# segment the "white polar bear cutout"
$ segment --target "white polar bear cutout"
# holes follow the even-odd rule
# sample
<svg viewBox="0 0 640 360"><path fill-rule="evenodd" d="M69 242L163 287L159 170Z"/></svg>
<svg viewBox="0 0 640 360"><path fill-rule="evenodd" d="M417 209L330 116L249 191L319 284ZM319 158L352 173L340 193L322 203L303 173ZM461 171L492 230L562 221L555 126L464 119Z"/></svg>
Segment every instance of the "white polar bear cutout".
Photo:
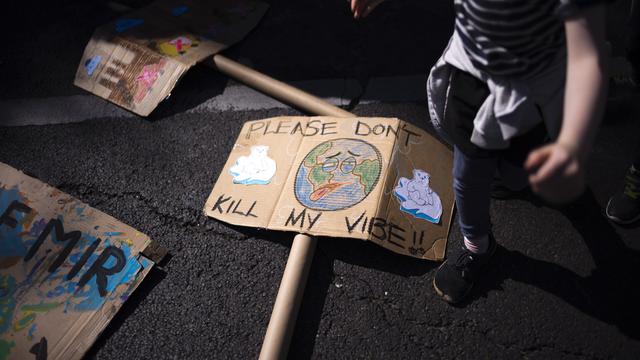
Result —
<svg viewBox="0 0 640 360"><path fill-rule="evenodd" d="M276 171L276 162L267 156L267 154L269 147L261 145L251 147L249 156L240 156L236 161L234 165L230 167L229 171L233 178L233 183L237 184L254 185L256 184L263 185L269 184Z"/></svg>
<svg viewBox="0 0 640 360"><path fill-rule="evenodd" d="M442 206L441 201L437 193L432 190L429 185L430 176L427 172L417 169L413 169L413 179L409 179L402 177L399 179L398 183L393 192L400 201L401 205L400 210L410 214L415 217L423 219L436 224L440 222L440 218L442 214Z"/></svg>

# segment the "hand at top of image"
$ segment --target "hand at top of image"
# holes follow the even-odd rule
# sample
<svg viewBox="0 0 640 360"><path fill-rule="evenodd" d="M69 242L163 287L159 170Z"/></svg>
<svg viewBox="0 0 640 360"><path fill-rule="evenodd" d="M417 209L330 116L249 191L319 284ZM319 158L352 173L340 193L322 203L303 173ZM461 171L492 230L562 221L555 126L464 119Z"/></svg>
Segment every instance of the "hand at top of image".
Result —
<svg viewBox="0 0 640 360"><path fill-rule="evenodd" d="M367 16L380 4L385 0L351 0L350 3L352 14L353 12L354 19L358 19L363 18Z"/></svg>

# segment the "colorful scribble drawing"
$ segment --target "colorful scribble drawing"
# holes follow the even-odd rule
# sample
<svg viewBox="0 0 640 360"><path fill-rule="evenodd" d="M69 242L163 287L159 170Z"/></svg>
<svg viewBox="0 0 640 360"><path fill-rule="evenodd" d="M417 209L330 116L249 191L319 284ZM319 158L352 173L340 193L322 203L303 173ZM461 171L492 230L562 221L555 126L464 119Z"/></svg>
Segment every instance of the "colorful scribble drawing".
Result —
<svg viewBox="0 0 640 360"><path fill-rule="evenodd" d="M93 57L86 60L84 65L87 73L90 76L92 76L95 70L103 58L99 55L97 55Z"/></svg>
<svg viewBox="0 0 640 360"><path fill-rule="evenodd" d="M268 146L254 146L250 148L250 156L242 156L237 159L235 164L229 169L229 171L233 177L233 183L237 184L252 185L264 185L269 184L276 171L276 161L268 157Z"/></svg>
<svg viewBox="0 0 640 360"><path fill-rule="evenodd" d="M152 89L152 87L158 78L164 73L163 69L167 60L161 59L159 63L147 65L144 66L140 74L136 78L136 83L134 99L135 102L138 103L142 102L144 98Z"/></svg>
<svg viewBox="0 0 640 360"><path fill-rule="evenodd" d="M140 103L149 92L152 86L163 73L163 69L167 62L159 55L147 51L143 51L139 46L123 41L116 41L122 47L133 54L133 58L128 64L116 59L111 59L106 68L102 73L99 84L111 90L108 99L109 100L126 107L132 107L134 103Z"/></svg>
<svg viewBox="0 0 640 360"><path fill-rule="evenodd" d="M55 310L72 317L79 313L98 311L106 302L125 301L119 296L128 296L132 284L136 282L142 270L153 265L150 261L134 254L121 233L110 231L99 231L96 225L93 233L74 231L64 228L65 215L81 219L86 205L73 201L69 202L58 200L57 218L46 219L25 204L31 203L17 186L10 188L0 187L0 213L16 220L0 220L0 360L10 356L16 345L12 340L18 333L25 334L28 340L40 339L36 354L46 353L46 339L44 343L36 325L42 317ZM108 275L101 278L95 270L99 267L106 269ZM126 292L114 290L122 285L126 288Z"/></svg>
<svg viewBox="0 0 640 360"><path fill-rule="evenodd" d="M398 185L394 188L394 193L401 203L400 210L410 214L415 217L426 220L433 223L439 223L442 212L442 206L441 201L437 193L430 188L430 174L420 169L413 169L413 178L410 180L403 177L399 178Z"/></svg>
<svg viewBox="0 0 640 360"><path fill-rule="evenodd" d="M335 139L319 144L308 153L298 168L295 180L294 189L295 195L299 203L308 208L316 210L332 211L346 209L359 203L369 195L378 182L381 173L382 159L379 150L365 141L353 139Z"/></svg>
<svg viewBox="0 0 640 360"><path fill-rule="evenodd" d="M184 36L179 36L169 41L165 41L158 44L157 47L160 52L166 55L173 57L186 54L189 49L199 46L199 41L196 37L189 35Z"/></svg>

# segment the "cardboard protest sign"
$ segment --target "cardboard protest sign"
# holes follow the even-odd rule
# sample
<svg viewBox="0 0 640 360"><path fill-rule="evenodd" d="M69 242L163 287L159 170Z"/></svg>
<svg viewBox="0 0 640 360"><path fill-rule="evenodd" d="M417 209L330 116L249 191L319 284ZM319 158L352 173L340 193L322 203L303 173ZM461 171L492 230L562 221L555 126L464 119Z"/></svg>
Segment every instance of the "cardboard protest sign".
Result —
<svg viewBox="0 0 640 360"><path fill-rule="evenodd" d="M22 173L0 162L0 359L78 359L82 357L154 264L140 253L151 242L148 237L132 228L60 191Z"/></svg>
<svg viewBox="0 0 640 360"><path fill-rule="evenodd" d="M74 84L137 114L146 116L164 99L168 96L179 79L191 66L239 41L256 25L267 10L267 4L252 0L221 0L199 1L160 0L96 29L86 48L76 73Z"/></svg>
<svg viewBox="0 0 640 360"><path fill-rule="evenodd" d="M394 118L279 117L245 123L229 157L203 209L207 215L232 224L304 233L312 235L357 238L371 241L397 253L433 260L443 260L454 205L451 170L452 166L452 152L422 129Z"/></svg>

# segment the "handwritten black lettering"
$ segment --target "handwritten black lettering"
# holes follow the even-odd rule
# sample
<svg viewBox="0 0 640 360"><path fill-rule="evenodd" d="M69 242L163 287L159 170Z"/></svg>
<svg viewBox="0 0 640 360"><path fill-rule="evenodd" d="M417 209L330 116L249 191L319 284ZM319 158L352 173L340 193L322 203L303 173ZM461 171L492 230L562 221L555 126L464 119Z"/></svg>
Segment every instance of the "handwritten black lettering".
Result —
<svg viewBox="0 0 640 360"><path fill-rule="evenodd" d="M242 201L242 199L241 199L239 200L238 200L234 208L233 209L232 213L235 214L244 215L242 216L246 215L242 212L240 211L239 213L237 210Z"/></svg>
<svg viewBox="0 0 640 360"><path fill-rule="evenodd" d="M229 206L226 211L227 215L233 207L236 202L235 200L232 200Z"/></svg>
<svg viewBox="0 0 640 360"><path fill-rule="evenodd" d="M304 136L313 136L317 134L320 130L320 128L311 126L316 123L320 123L320 120L310 120L306 127L308 131L308 129L312 129L314 130L313 134L307 131L306 130Z"/></svg>
<svg viewBox="0 0 640 360"><path fill-rule="evenodd" d="M252 133L261 129L265 126L265 123L260 121L250 123L249 130L246 135L246 139L250 139Z"/></svg>
<svg viewBox="0 0 640 360"><path fill-rule="evenodd" d="M408 145L410 141L410 137L413 136L421 137L421 135L417 133L411 131L407 129L406 130L406 125L403 125L402 130L402 131L406 132L405 145L406 146Z"/></svg>
<svg viewBox="0 0 640 360"><path fill-rule="evenodd" d="M360 216L352 225L348 217L345 217L345 220L348 232L351 233L352 233L353 229L359 224L361 220L365 217L366 211L360 215ZM366 217L364 222L362 232L364 232L364 227L366 223Z"/></svg>
<svg viewBox="0 0 640 360"><path fill-rule="evenodd" d="M17 221L12 215L13 211L21 212L22 213L29 214L32 209L28 206L14 199L11 203L0 217L0 225L5 224L14 229L17 225Z"/></svg>
<svg viewBox="0 0 640 360"><path fill-rule="evenodd" d="M76 275L82 268L99 245L102 239L99 238L91 244L84 253L80 259L72 268L66 276L66 280L69 280L75 277Z"/></svg>
<svg viewBox="0 0 640 360"><path fill-rule="evenodd" d="M274 133L273 131L269 132L270 126L271 125L271 121L266 121L266 125L264 129L263 135L270 134L270 133Z"/></svg>
<svg viewBox="0 0 640 360"><path fill-rule="evenodd" d="M397 134L399 126L395 128L391 127L393 126L388 126L387 129L386 133L386 137L389 137L389 134L392 133L394 137L397 137Z"/></svg>
<svg viewBox="0 0 640 360"><path fill-rule="evenodd" d="M379 135L385 132L385 125L381 124L378 124L373 127L372 131L374 135Z"/></svg>
<svg viewBox="0 0 640 360"><path fill-rule="evenodd" d="M414 246L417 245L417 232L414 231L413 234L413 242ZM424 231L421 231L420 235L419 244L420 245L424 244L423 243L424 235Z"/></svg>
<svg viewBox="0 0 640 360"><path fill-rule="evenodd" d="M322 214L320 211L314 218L311 211L307 211L307 208L303 209L300 213L296 215L296 210L297 209L293 208L290 213L286 221L285 222L285 226L296 226L299 222L299 226L302 230L305 224L305 218L307 219L308 225L307 229L309 230L315 225Z"/></svg>
<svg viewBox="0 0 640 360"><path fill-rule="evenodd" d="M283 120L279 122L275 133L278 134L285 134L287 133L286 129L290 128L291 126L292 125L288 124L291 120Z"/></svg>
<svg viewBox="0 0 640 360"><path fill-rule="evenodd" d="M329 122L325 123L322 123L322 126L321 135L326 135L337 134L337 132L326 132L326 130L329 130L336 129L337 122Z"/></svg>
<svg viewBox="0 0 640 360"><path fill-rule="evenodd" d="M216 202L212 208L212 211L219 210L220 214L223 214L224 212L224 211L221 206L221 205L230 200L231 200L232 197L230 196L226 198L223 197L225 196L224 194L220 196L219 197Z"/></svg>
<svg viewBox="0 0 640 360"><path fill-rule="evenodd" d="M297 132L304 136L304 133L301 122L297 122L294 126L290 134L293 135Z"/></svg>
<svg viewBox="0 0 640 360"><path fill-rule="evenodd" d="M370 227L371 229L370 234L379 240L383 240L384 241L387 237L387 233L385 229L386 225L386 220L382 218L381 218L376 217L372 218ZM376 234L376 233L373 228L376 228L382 231L382 234Z"/></svg>
<svg viewBox="0 0 640 360"><path fill-rule="evenodd" d="M319 212L312 220L312 218L310 214L307 214L309 222L309 224L308 229L310 230L318 220L322 214L322 212Z"/></svg>
<svg viewBox="0 0 640 360"><path fill-rule="evenodd" d="M371 133L371 129L369 125L358 120L357 124L356 125L355 135L367 136L368 135Z"/></svg>
<svg viewBox="0 0 640 360"><path fill-rule="evenodd" d="M85 274L81 278L78 284L79 288L82 288L90 280L95 276L96 278L96 282L100 296L104 298L107 294L107 277L121 271L124 267L126 262L126 258L122 250L114 246L108 246L103 251L98 258ZM104 266L112 256L116 262L112 267L108 268Z"/></svg>
<svg viewBox="0 0 640 360"><path fill-rule="evenodd" d="M257 201L254 201L251 206L248 210L245 215L247 217L252 217L257 218L257 215L253 214L252 211L257 203Z"/></svg>
<svg viewBox="0 0 640 360"><path fill-rule="evenodd" d="M73 246L77 243L81 236L81 231L72 231L65 234L63 224L59 219L51 219L47 224L35 242L28 251L24 259L25 262L29 261L36 253L46 238L51 234L52 230L55 230L55 237L57 241L62 242L69 241L67 245L56 261L52 264L49 270L51 272L55 271L54 264L56 268L63 262ZM61 259L62 253L67 254Z"/></svg>
<svg viewBox="0 0 640 360"><path fill-rule="evenodd" d="M296 216L295 215L295 208L292 208L292 209L285 223L285 226L289 226L290 222L292 226L294 226L299 222L297 221L301 221L300 226L301 229L304 225L305 217L306 213L306 209L304 209L301 213Z"/></svg>
<svg viewBox="0 0 640 360"><path fill-rule="evenodd" d="M401 240L403 242L405 242L405 238L400 234L399 234L393 231L395 230L399 230L397 231L405 233L405 230L397 225L391 222L389 222L388 235L389 233L388 240L389 242L397 246L402 247L404 247L402 245L394 241L393 238Z"/></svg>

